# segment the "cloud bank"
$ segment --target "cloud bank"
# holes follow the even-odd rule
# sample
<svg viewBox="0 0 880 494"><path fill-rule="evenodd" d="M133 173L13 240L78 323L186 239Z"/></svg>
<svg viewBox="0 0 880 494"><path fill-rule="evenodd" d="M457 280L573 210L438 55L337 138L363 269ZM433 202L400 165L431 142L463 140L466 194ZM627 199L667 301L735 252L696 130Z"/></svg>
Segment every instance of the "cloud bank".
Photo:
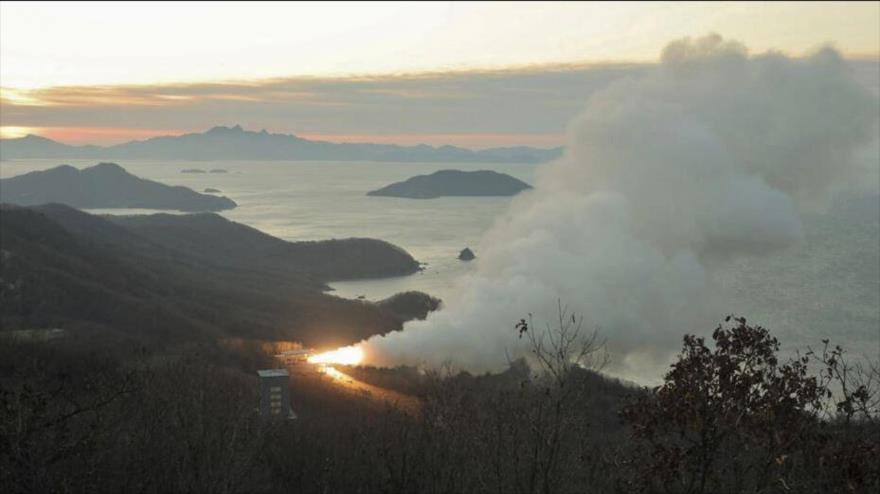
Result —
<svg viewBox="0 0 880 494"><path fill-rule="evenodd" d="M581 65L550 65L504 69L386 75L367 77L298 77L250 81L155 85L60 87L31 90L0 88L0 126L38 128L113 128L136 129L180 129L199 132L216 125L240 124L247 128L265 128L274 132L315 135L332 140L415 143L420 135L429 142L443 144L467 144L469 135L472 146L517 145L556 146L568 123L591 93L614 80L650 69L647 64Z"/></svg>
<svg viewBox="0 0 880 494"><path fill-rule="evenodd" d="M368 142L454 144L470 147L514 145L558 146L568 124L594 93L621 79L636 78L657 70L657 64L611 64L597 65L573 64L468 71L386 75L369 77L297 77L250 81L152 85L58 87L30 90L0 87L0 127L18 128L20 134L31 132L68 142L106 144L161 135L203 131L214 126L239 124L249 128L301 135L319 140ZM877 59L848 61L859 81L876 93L880 85Z"/></svg>
<svg viewBox="0 0 880 494"><path fill-rule="evenodd" d="M706 332L725 314L713 290L712 272L734 257L766 254L791 245L801 237L800 212L823 208L834 193L860 177L854 154L871 143L877 128L878 99L854 80L851 70L834 49L823 49L806 58L794 59L772 52L751 57L743 45L714 36L676 41L664 48L659 69L616 81L592 95L568 129L565 157L539 168L535 190L518 197L481 242L476 273L461 280L457 298L447 301L446 308L423 321L408 323L402 331L362 342L370 361L378 365L452 363L476 371L499 370L525 351L512 325L531 311L538 320L551 320L558 299L584 316L586 325L602 330L614 358L611 373L644 381L666 363L685 332Z"/></svg>

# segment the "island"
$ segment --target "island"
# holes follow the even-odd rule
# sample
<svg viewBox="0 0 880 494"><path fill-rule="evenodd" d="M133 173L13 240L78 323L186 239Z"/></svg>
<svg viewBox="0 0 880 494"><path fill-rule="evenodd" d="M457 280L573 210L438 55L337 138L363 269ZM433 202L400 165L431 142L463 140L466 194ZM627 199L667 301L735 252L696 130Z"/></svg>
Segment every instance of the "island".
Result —
<svg viewBox="0 0 880 494"><path fill-rule="evenodd" d="M217 174L227 173L229 172L225 169L221 169L217 168L219 169L212 169L208 172L210 173Z"/></svg>
<svg viewBox="0 0 880 494"><path fill-rule="evenodd" d="M221 193L221 190L214 188L206 188L202 191L205 193L209 193L213 194L214 193Z"/></svg>
<svg viewBox="0 0 880 494"><path fill-rule="evenodd" d="M471 171L451 170L441 170L429 175L418 175L401 182L397 182L367 193L368 196L377 196L396 197L416 199L429 199L447 196L511 196L530 188L530 185L509 175L488 170Z"/></svg>
<svg viewBox="0 0 880 494"><path fill-rule="evenodd" d="M25 206L53 203L59 203L82 209L115 208L130 208L185 211L190 212L228 210L238 205L227 197L202 194L182 186L172 186L137 177L115 163L100 163L81 170L69 165L62 165L46 170L32 172L0 180L0 201Z"/></svg>
<svg viewBox="0 0 880 494"><path fill-rule="evenodd" d="M201 169L193 168L188 168L190 169L185 169L181 170L181 173L190 174L201 174L206 173L206 171Z"/></svg>

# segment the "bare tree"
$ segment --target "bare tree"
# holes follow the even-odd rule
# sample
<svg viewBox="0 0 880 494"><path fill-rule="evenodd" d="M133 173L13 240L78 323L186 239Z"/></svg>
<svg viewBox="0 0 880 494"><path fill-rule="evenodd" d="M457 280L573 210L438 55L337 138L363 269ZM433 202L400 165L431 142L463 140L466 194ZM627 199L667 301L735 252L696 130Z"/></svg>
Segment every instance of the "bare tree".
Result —
<svg viewBox="0 0 880 494"><path fill-rule="evenodd" d="M564 388L573 369L586 369L599 372L607 365L609 359L604 340L600 340L599 330L585 331L583 325L583 317L569 311L567 307L562 305L561 301L557 301L557 316L554 327L547 323L542 331L535 331L531 313L528 321L522 319L515 325L521 339L525 336L531 353L543 372L552 379L557 387Z"/></svg>
<svg viewBox="0 0 880 494"><path fill-rule="evenodd" d="M561 484L564 470L577 469L571 465L573 448L572 438L582 438L588 427L571 408L578 389L572 382L579 371L599 371L609 362L604 342L600 340L598 330L584 331L583 317L571 312L559 301L557 307L557 315L554 325L546 324L542 330L536 330L530 313L528 320L522 319L515 326L521 338L526 338L532 360L539 365L535 383L543 388L544 399L538 400L530 422L530 440L531 450L528 458L526 474L518 486L521 492L541 492L545 494L556 491Z"/></svg>

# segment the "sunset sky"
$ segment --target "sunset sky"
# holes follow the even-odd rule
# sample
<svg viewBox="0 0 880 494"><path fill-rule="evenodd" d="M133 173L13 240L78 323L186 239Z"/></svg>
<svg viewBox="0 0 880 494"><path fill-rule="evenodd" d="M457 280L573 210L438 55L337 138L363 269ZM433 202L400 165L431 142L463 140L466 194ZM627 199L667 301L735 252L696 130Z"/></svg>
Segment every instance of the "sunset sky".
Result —
<svg viewBox="0 0 880 494"><path fill-rule="evenodd" d="M141 4L0 2L0 133L4 138L34 133L71 143L114 143L136 138L205 130L214 125L235 125L328 140L444 144L478 147L519 144L549 146L558 144L572 109L607 80L649 67L669 40L714 32L742 42L754 53L774 49L798 56L830 43L849 58L876 61L880 51L880 3L558 3L380 3L346 4L303 3Z"/></svg>

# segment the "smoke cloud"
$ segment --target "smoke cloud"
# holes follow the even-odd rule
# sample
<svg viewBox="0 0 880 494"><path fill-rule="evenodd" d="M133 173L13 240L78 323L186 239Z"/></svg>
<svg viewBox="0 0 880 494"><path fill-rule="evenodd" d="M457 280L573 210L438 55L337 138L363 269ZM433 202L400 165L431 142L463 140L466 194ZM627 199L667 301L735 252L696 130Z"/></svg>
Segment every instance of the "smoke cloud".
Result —
<svg viewBox="0 0 880 494"><path fill-rule="evenodd" d="M668 361L686 332L706 332L725 314L713 295L712 272L734 256L761 255L787 247L801 238L800 212L823 208L836 191L859 179L853 153L873 141L878 115L878 100L854 80L839 53L827 47L806 58L795 59L773 52L750 57L743 45L712 35L672 42L664 49L657 69L615 83L590 97L584 110L569 127L565 157L538 169L535 189L518 197L480 243L477 271L461 280L457 296L426 320L408 323L402 332L372 338L362 343L371 362L378 365L451 363L476 371L500 370L525 351L512 325L532 311L537 321L552 320L558 299L584 317L586 327L598 327L608 342L614 374L643 380Z"/></svg>

